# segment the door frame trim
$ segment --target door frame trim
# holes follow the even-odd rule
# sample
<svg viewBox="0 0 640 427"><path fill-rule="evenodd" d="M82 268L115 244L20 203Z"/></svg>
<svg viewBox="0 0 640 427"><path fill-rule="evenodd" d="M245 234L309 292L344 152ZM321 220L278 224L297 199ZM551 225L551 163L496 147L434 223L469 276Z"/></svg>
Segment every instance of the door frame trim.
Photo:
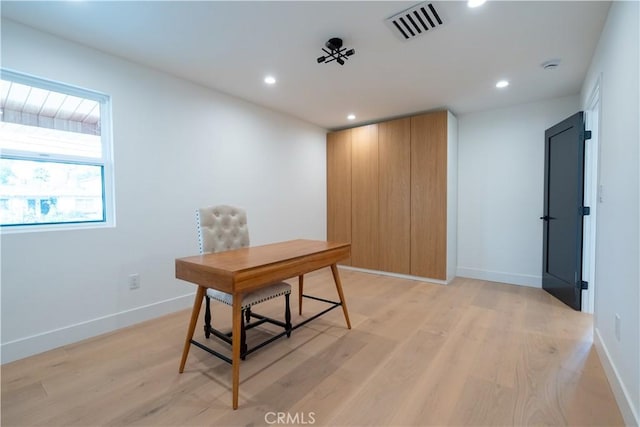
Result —
<svg viewBox="0 0 640 427"><path fill-rule="evenodd" d="M585 117L585 128L591 131L592 138L585 142L584 191L584 206L590 206L590 215L585 217L583 223L583 231L582 276L589 284L588 289L582 291L582 311L593 314L595 310L595 292L596 284L595 280L597 232L597 206L601 201L602 196L599 179L600 138L601 110L601 76L597 77L584 109Z"/></svg>

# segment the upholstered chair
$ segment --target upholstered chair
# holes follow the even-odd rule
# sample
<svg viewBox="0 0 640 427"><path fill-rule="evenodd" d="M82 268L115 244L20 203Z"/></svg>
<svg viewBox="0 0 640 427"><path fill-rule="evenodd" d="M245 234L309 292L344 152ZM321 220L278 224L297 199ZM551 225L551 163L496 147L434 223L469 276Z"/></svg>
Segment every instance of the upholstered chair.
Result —
<svg viewBox="0 0 640 427"><path fill-rule="evenodd" d="M248 247L250 243L246 212L242 209L232 206L221 205L198 209L196 215L200 254L220 252ZM265 344L263 343L248 351L246 343L246 330L266 322L284 327L287 337L291 334L291 318L289 302L291 287L287 282L278 282L245 295L242 302L241 345L241 358L244 359L247 353ZM207 289L205 301L205 321L204 330L206 339L212 334L230 344L233 338L230 333L224 333L212 327L211 323L212 319L210 301L212 299L233 306L233 295L213 289ZM285 296L285 322L263 316L252 312L252 307L257 304L281 296ZM258 319L255 323L250 323L252 317Z"/></svg>

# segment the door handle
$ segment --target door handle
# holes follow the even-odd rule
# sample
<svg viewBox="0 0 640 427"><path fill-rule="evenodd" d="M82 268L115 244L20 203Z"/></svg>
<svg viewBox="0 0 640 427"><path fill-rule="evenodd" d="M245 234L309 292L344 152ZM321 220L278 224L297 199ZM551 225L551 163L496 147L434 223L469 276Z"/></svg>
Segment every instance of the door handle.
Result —
<svg viewBox="0 0 640 427"><path fill-rule="evenodd" d="M547 221L551 220L556 219L556 218L548 216L549 215L546 215L539 218L545 221Z"/></svg>

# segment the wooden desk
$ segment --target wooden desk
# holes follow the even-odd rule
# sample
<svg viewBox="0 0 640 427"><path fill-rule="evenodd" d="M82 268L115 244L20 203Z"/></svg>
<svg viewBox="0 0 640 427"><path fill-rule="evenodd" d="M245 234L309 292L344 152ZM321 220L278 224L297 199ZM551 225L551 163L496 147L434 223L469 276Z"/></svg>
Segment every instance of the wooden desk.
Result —
<svg viewBox="0 0 640 427"><path fill-rule="evenodd" d="M240 337L242 299L245 293L258 289L272 283L299 276L299 291L302 296L302 278L304 274L326 267L331 267L332 273L343 311L347 327L351 329L347 308L336 263L350 256L351 244L308 240L294 240L284 242L223 252L176 259L175 264L176 278L184 280L198 285L183 351L179 372L183 372L202 303L207 288L213 288L233 295L232 322L232 337ZM232 400L233 410L238 408L238 400L240 350L240 339L232 339Z"/></svg>

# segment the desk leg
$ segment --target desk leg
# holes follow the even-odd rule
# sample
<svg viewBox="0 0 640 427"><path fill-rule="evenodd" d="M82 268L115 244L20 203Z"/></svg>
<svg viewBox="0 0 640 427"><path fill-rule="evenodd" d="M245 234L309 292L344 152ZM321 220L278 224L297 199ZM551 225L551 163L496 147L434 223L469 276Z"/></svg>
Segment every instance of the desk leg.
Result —
<svg viewBox="0 0 640 427"><path fill-rule="evenodd" d="M182 357L179 369L179 373L183 373L185 365L189 351L194 332L204 296L206 291L205 287L199 286L196 294L192 311L190 323L188 329L187 335L185 341Z"/></svg>
<svg viewBox="0 0 640 427"><path fill-rule="evenodd" d="M303 288L304 276L302 275L300 275L298 279L299 279L298 287L299 289L299 315L303 315L302 314Z"/></svg>
<svg viewBox="0 0 640 427"><path fill-rule="evenodd" d="M242 302L243 294L234 294L233 297L232 322L232 405L234 410L238 408L239 371L240 367L241 339L240 341L241 331Z"/></svg>
<svg viewBox="0 0 640 427"><path fill-rule="evenodd" d="M351 326L349 318L348 313L346 302L344 296L337 266L334 262L331 266L332 273L338 294L341 302L344 315L345 319L348 329L351 329Z"/></svg>

